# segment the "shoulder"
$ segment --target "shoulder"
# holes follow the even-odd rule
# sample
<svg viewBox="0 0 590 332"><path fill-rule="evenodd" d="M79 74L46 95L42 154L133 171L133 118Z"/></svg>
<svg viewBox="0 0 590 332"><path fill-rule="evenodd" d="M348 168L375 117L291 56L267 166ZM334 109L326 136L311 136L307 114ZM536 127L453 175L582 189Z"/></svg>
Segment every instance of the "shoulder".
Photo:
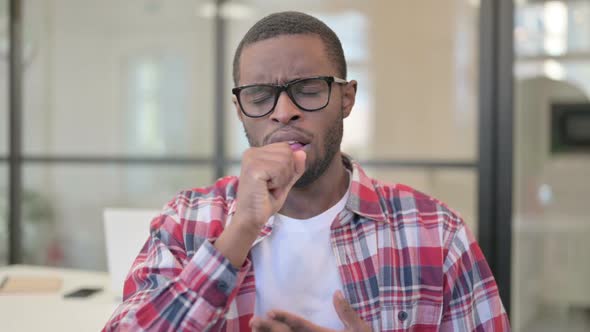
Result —
<svg viewBox="0 0 590 332"><path fill-rule="evenodd" d="M373 179L373 183L375 190L381 198L382 204L386 217L394 229L404 229L411 232L414 231L419 232L418 236L433 233L438 236L441 245L448 247L452 239L457 232L465 227L465 223L461 215L456 211L440 200L405 184L392 184L383 182Z"/></svg>
<svg viewBox="0 0 590 332"><path fill-rule="evenodd" d="M210 186L193 188L181 191L172 199L166 203L160 216L174 220L177 224L182 224L188 221L197 221L203 223L208 223L215 220L220 221L224 220L235 200L239 179L235 176L228 176L218 179L215 183Z"/></svg>
<svg viewBox="0 0 590 332"><path fill-rule="evenodd" d="M201 205L214 204L221 204L233 201L236 197L238 182L238 178L234 176L229 176L218 179L212 186L195 188L180 191L167 205L180 211L185 209L188 210Z"/></svg>

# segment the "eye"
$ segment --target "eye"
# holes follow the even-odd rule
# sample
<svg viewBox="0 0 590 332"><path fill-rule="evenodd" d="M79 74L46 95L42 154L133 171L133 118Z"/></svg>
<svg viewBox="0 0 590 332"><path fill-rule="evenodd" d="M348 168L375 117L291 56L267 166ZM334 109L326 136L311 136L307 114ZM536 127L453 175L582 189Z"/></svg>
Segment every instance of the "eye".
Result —
<svg viewBox="0 0 590 332"><path fill-rule="evenodd" d="M299 94L306 95L317 95L322 92L321 91L312 89L302 89L299 91L296 92Z"/></svg>
<svg viewBox="0 0 590 332"><path fill-rule="evenodd" d="M271 95L265 94L263 95L255 96L250 102L255 104L259 104L267 102L271 100Z"/></svg>
<svg viewBox="0 0 590 332"><path fill-rule="evenodd" d="M308 96L314 96L324 92L327 87L325 82L321 80L311 80L305 81L300 83L293 86L294 91L296 94Z"/></svg>
<svg viewBox="0 0 590 332"><path fill-rule="evenodd" d="M250 87L242 91L242 98L244 102L255 104L259 104L268 102L273 100L274 95L272 89L263 86L261 87L253 86L255 87Z"/></svg>

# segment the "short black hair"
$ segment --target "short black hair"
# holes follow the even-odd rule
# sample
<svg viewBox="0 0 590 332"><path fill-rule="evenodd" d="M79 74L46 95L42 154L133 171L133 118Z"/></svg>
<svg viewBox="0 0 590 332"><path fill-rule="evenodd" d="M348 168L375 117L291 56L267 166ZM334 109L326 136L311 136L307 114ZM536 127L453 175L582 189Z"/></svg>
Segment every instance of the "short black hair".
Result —
<svg viewBox="0 0 590 332"><path fill-rule="evenodd" d="M285 11L271 14L261 19L251 27L239 43L234 56L233 65L233 75L234 85L238 86L239 76L239 64L241 55L243 48L256 42L283 35L308 34L314 34L319 36L325 45L327 55L335 64L340 78L346 79L347 72L347 68L344 54L340 40L333 30L320 20L310 15L304 13L293 11Z"/></svg>

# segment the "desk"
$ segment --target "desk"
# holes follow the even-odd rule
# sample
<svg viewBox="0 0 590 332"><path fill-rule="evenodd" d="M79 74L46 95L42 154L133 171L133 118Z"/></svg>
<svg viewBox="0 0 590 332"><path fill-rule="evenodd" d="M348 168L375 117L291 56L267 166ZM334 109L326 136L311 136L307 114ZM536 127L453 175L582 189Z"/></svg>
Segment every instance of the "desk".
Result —
<svg viewBox="0 0 590 332"><path fill-rule="evenodd" d="M21 294L0 294L0 330L5 331L100 331L118 304L114 295L110 290L110 281L108 273L56 268L18 265L0 267L0 279L7 275L48 276L59 276L63 281L61 290L55 293L27 295ZM104 290L87 298L64 299L63 294L81 287L100 287Z"/></svg>

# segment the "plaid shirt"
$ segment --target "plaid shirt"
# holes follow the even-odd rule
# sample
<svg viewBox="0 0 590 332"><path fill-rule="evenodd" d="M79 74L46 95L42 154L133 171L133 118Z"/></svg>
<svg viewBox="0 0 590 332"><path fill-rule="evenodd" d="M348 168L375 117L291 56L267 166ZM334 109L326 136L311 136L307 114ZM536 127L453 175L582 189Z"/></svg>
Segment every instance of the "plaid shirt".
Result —
<svg viewBox="0 0 590 332"><path fill-rule="evenodd" d="M441 202L406 186L384 184L368 177L357 163L351 163L345 156L343 164L352 171L351 191L346 207L335 219L331 228L331 245L336 257L345 296L363 320L371 324L374 331L510 331L509 322L498 293L497 285L477 243L461 218ZM217 181L214 186L181 192L151 224L151 235L133 264L124 286L124 300L107 323L104 330L215 331L249 331L248 323L255 309L255 273L250 255L240 269L236 269L213 245L236 210L237 177L226 177ZM270 220L263 229L254 245L270 234L273 226Z"/></svg>

